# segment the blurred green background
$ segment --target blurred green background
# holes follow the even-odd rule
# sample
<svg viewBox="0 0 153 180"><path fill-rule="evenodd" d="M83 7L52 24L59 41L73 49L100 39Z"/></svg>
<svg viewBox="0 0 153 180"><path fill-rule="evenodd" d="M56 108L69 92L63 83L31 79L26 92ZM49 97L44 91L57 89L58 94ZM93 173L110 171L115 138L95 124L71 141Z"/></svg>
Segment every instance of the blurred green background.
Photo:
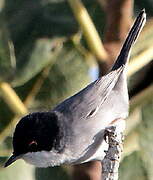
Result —
<svg viewBox="0 0 153 180"><path fill-rule="evenodd" d="M33 167L20 160L4 170L3 165L5 161L12 152L12 136L14 128L20 117L29 112L49 110L62 100L78 91L96 78L98 77L98 61L92 50L89 50L87 41L83 36L76 18L73 15L73 9L69 6L69 2L64 0L0 0L0 180L11 180L15 178L17 180L60 180L58 179L66 180L71 179L72 169L69 167L59 167L42 169ZM143 8L146 9L148 20L146 27L139 40L132 52L132 62L136 62L136 67L140 67L136 60L141 58L142 53L147 60L147 62L128 76L131 102L130 116L127 122L127 127L124 151L122 160L120 166L120 179L125 180L130 179L149 180L153 180L153 87L152 83L153 77L153 53L150 54L153 42L153 0L134 1L134 16ZM107 1L97 0L86 0L82 1L91 17L100 36L103 39L104 30L106 22L106 13L101 7L99 2L105 3ZM15 90L17 97L12 90Z"/></svg>

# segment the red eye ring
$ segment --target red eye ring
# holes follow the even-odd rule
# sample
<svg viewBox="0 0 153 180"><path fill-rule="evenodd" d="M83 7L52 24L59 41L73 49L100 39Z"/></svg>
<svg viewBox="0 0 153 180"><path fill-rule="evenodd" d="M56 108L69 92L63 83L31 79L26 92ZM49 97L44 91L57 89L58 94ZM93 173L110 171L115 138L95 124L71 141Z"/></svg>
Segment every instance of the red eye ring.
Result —
<svg viewBox="0 0 153 180"><path fill-rule="evenodd" d="M34 140L30 142L29 145L29 146L34 145L38 146L37 145L37 142Z"/></svg>

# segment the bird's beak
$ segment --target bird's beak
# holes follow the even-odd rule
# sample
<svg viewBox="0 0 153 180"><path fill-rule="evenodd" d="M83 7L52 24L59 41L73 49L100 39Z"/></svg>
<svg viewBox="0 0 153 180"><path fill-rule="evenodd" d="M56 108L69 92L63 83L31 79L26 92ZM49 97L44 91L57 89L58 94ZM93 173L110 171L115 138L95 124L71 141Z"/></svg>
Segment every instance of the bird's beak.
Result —
<svg viewBox="0 0 153 180"><path fill-rule="evenodd" d="M14 162L22 157L22 155L17 155L19 156L13 155L6 161L6 162L4 166L4 167L8 167L10 165Z"/></svg>

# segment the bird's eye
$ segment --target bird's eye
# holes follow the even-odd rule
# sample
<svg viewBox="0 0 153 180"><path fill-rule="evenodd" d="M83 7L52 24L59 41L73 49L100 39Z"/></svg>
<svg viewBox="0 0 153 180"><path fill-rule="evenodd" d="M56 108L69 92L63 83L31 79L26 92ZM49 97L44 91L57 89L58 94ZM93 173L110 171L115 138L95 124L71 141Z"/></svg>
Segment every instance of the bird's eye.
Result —
<svg viewBox="0 0 153 180"><path fill-rule="evenodd" d="M32 140L34 141L32 141L27 145L29 145L29 149L32 153L33 152L37 151L37 145L38 145L36 141Z"/></svg>

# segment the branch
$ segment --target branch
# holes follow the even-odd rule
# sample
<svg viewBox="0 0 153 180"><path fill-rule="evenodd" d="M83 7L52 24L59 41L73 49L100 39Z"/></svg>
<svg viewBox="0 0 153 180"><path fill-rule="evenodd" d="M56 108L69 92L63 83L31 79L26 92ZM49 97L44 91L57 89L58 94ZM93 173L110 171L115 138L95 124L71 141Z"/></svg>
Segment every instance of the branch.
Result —
<svg viewBox="0 0 153 180"><path fill-rule="evenodd" d="M118 171L119 165L121 158L121 154L123 147L123 132L125 129L125 120L121 119L118 119L117 122L117 127L116 125L110 126L110 127L106 129L106 133L109 146L108 149L108 151L106 151L106 155L102 162L102 180L117 180L118 178Z"/></svg>
<svg viewBox="0 0 153 180"><path fill-rule="evenodd" d="M102 42L94 25L86 9L81 1L82 0L68 0L68 1L76 19L78 22L82 30L88 45L91 50L92 53L96 56L98 60L105 62L107 61L108 57L107 53L104 48Z"/></svg>
<svg viewBox="0 0 153 180"><path fill-rule="evenodd" d="M11 87L8 83L4 82L0 82L0 90L2 94L2 97L6 103L7 103L10 108L14 113L19 115L23 115L27 114L28 111L20 99L16 93Z"/></svg>
<svg viewBox="0 0 153 180"><path fill-rule="evenodd" d="M150 101L151 99L152 101L153 93L153 84L150 85L150 86L146 88L138 94L133 97L130 101L130 111L134 111L132 110L139 106L141 105L141 106L145 103Z"/></svg>
<svg viewBox="0 0 153 180"><path fill-rule="evenodd" d="M104 46L107 51L107 52L109 55L110 60L109 61L113 63L120 50L122 44L126 37L131 25L133 12L133 1L131 0L108 0L110 1L105 1L106 3L104 9L106 13L106 22L105 41ZM104 0L100 0L98 1L102 1Z"/></svg>
<svg viewBox="0 0 153 180"><path fill-rule="evenodd" d="M26 107L30 106L30 105L33 101L33 100L39 91L44 81L47 77L49 73L50 67L51 66L47 66L42 72L40 76L36 81L36 82L32 88L32 89L26 98L23 104L23 102L22 102L16 93L11 87L9 84L4 82L0 84L0 89L2 92L2 96L5 101L16 115L15 116L6 127L0 134L0 142L2 143L5 139L10 133L12 129L13 126L14 128L20 118L24 115L28 113L28 109Z"/></svg>
<svg viewBox="0 0 153 180"><path fill-rule="evenodd" d="M16 115L10 122L3 130L0 134L0 144L2 144L6 137L11 133L12 129L12 127L16 127L15 126L19 120L22 116L23 115Z"/></svg>
<svg viewBox="0 0 153 180"><path fill-rule="evenodd" d="M34 99L40 90L45 80L48 76L51 68L51 65L50 65L46 67L45 67L40 75L34 84L31 90L24 101L24 105L27 107L31 106L29 105L32 104Z"/></svg>
<svg viewBox="0 0 153 180"><path fill-rule="evenodd" d="M103 64L99 62L99 66L100 72L99 76L100 76L106 73L110 68L114 62L122 45L124 40L127 35L128 31L130 28L132 20L133 8L133 1L131 0L108 0L110 1L96 0L99 2L106 14L106 24L104 38L104 47L107 52L107 53L109 56L107 60L107 64Z"/></svg>
<svg viewBox="0 0 153 180"><path fill-rule="evenodd" d="M152 61L153 57L153 46L151 46L147 48L148 49L144 51L130 61L128 69L128 77L131 76L136 72L142 68L146 65L151 61Z"/></svg>

